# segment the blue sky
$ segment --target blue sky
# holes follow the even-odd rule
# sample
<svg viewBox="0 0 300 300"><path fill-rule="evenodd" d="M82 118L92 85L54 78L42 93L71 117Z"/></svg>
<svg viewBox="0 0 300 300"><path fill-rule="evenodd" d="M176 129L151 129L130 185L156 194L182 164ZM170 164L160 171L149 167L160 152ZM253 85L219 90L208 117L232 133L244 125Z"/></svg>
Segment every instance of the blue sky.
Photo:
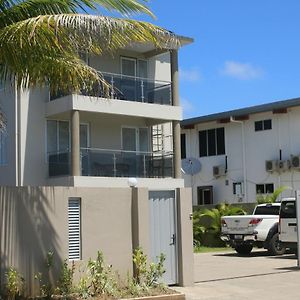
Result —
<svg viewBox="0 0 300 300"><path fill-rule="evenodd" d="M249 1L235 0L150 0L149 5L158 18L153 23L171 30L181 35L189 36L195 38L195 43L180 50L181 81L180 90L181 100L184 107L184 118L196 116L296 97L300 97L300 0L253 0Z"/></svg>

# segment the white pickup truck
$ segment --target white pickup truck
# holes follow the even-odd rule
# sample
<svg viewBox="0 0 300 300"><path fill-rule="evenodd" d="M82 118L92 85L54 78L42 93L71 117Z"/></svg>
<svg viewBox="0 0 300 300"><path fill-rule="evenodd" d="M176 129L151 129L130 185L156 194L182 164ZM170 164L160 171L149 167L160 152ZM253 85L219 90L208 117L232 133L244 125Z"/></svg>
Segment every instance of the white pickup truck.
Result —
<svg viewBox="0 0 300 300"><path fill-rule="evenodd" d="M271 255L281 255L285 253L285 248L279 243L278 230L280 203L275 203L269 204L261 204L256 206L252 215L227 216L221 217L221 239L227 243L236 250L237 253L245 255L250 254L254 246L267 249Z"/></svg>
<svg viewBox="0 0 300 300"><path fill-rule="evenodd" d="M281 244L285 247L295 251L296 253L297 245L297 230L296 207L296 203L295 198L287 198L282 200L281 205L280 211L279 228L279 239Z"/></svg>

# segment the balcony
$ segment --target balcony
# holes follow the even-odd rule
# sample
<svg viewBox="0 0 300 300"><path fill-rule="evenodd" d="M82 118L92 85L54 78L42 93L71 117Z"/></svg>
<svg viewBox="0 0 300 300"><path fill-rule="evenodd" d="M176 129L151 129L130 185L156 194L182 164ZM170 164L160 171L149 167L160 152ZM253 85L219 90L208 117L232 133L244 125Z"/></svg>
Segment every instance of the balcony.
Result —
<svg viewBox="0 0 300 300"><path fill-rule="evenodd" d="M168 105L172 105L171 83L166 81L158 81L152 80L145 78L141 78L110 73L101 73L106 82L110 85L109 92L105 92L102 84L95 85L93 89L88 91L83 88L78 94L83 96L87 96L101 98L105 98L137 102L153 104ZM59 93L49 95L51 101L72 94L72 92L66 93L57 92Z"/></svg>
<svg viewBox="0 0 300 300"><path fill-rule="evenodd" d="M81 176L106 177L126 177L149 178L165 178L173 176L173 153L134 152L133 151L109 150L90 148L81 148L80 154L81 168ZM49 177L62 176L67 176L71 175L70 152L62 152L58 153L48 153Z"/></svg>

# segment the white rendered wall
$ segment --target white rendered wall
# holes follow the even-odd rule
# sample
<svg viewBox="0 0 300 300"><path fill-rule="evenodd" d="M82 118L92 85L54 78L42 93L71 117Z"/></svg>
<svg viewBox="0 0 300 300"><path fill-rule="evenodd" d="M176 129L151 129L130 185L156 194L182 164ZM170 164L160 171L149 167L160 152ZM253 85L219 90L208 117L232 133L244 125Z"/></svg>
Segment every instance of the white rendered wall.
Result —
<svg viewBox="0 0 300 300"><path fill-rule="evenodd" d="M292 170L282 173L268 173L265 169L265 161L279 159L279 154L281 150L283 160L290 159L290 155L300 155L300 107L296 108L289 108L287 114L274 114L271 112L254 114L250 116L249 120L244 121L245 139L246 174L247 182L246 186L247 194L240 200L233 192L233 182L244 182L243 169L242 144L242 125L237 123L231 123L219 124L216 122L212 122L195 125L195 129L183 130L181 132L186 134L186 145L187 157L195 157L199 159L201 163L201 169L200 173L192 177L184 174L185 186L189 187L193 185L193 204L197 205L197 186L213 186L213 198L214 204L222 202L234 203L239 201L246 202L256 202L256 184L273 183L275 189L280 186L286 185L292 188L283 193L281 197L288 196L293 196L295 189L300 189L300 172ZM198 131L209 129L223 127L225 128L225 147L226 155L212 156L199 158L199 144ZM227 155L228 171L226 175L217 179L213 177L213 166L224 164ZM272 129L255 132L253 122L266 119L272 119Z"/></svg>

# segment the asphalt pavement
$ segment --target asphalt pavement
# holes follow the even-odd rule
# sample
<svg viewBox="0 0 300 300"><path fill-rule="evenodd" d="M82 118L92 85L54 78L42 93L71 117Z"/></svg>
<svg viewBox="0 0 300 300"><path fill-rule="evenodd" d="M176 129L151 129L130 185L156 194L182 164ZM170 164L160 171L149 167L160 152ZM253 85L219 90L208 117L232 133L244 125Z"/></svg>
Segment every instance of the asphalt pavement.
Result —
<svg viewBox="0 0 300 300"><path fill-rule="evenodd" d="M265 250L255 250L247 257L239 256L234 252L213 253L195 254L195 267L194 271L195 281L195 285L191 287L177 288L177 290L186 294L186 300L193 300L198 299L207 300L251 300L255 299L264 300L274 300L281 299L300 300L300 269L297 268L297 260L295 254L288 254L281 256L269 256Z"/></svg>

